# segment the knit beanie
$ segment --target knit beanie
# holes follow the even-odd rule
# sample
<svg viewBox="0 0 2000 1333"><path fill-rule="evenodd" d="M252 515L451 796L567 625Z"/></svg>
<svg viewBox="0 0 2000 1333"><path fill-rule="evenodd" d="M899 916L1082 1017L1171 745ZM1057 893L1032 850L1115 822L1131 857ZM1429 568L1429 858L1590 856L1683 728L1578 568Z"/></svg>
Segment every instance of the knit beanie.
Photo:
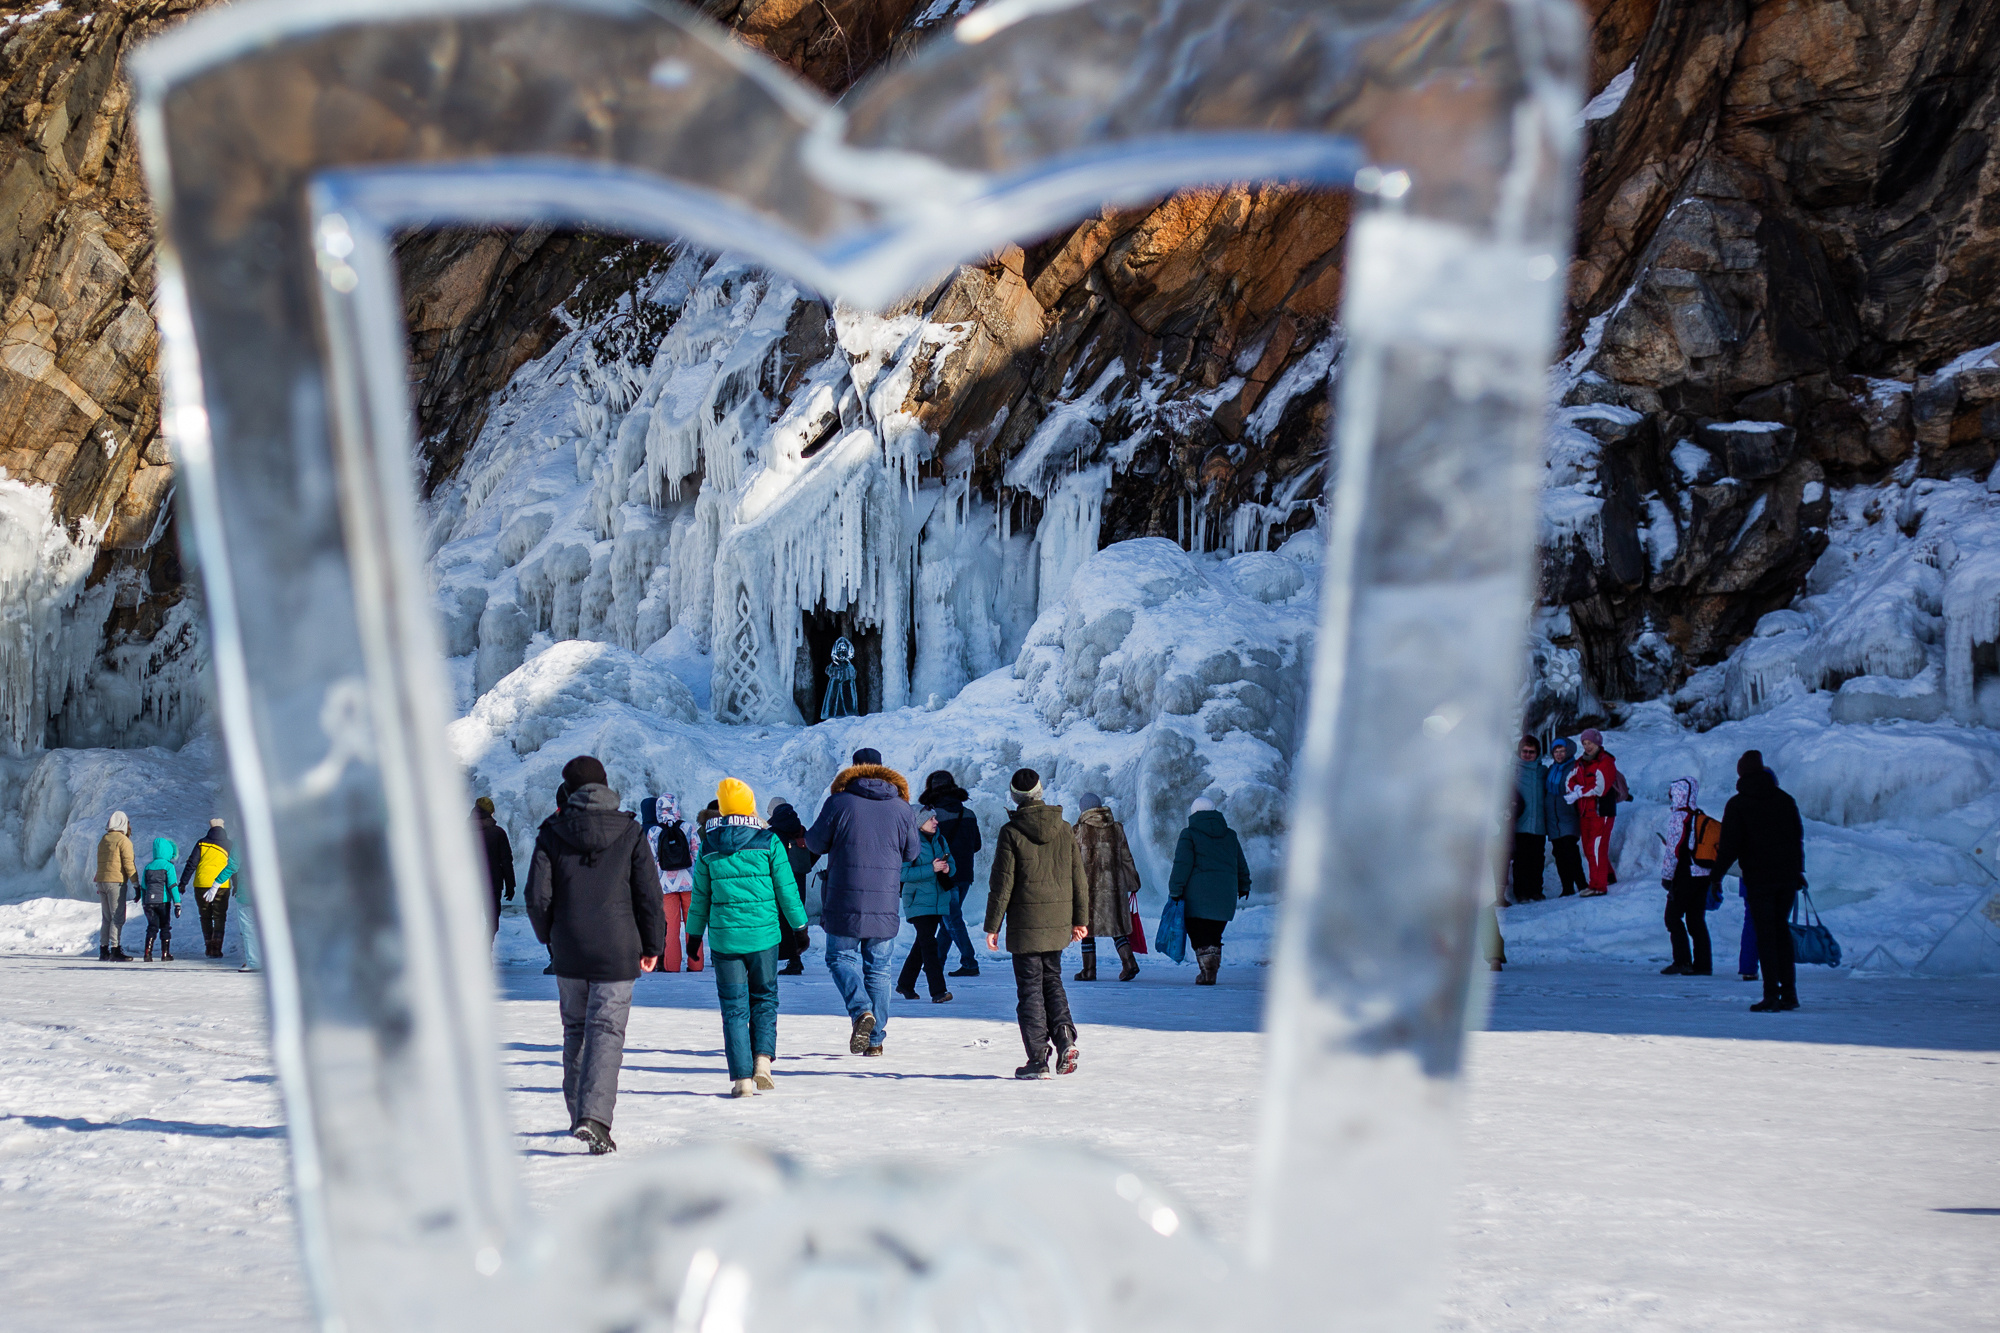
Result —
<svg viewBox="0 0 2000 1333"><path fill-rule="evenodd" d="M609 785L606 771L601 762L592 756L583 755L572 759L562 768L562 778L573 791L587 785Z"/></svg>
<svg viewBox="0 0 2000 1333"><path fill-rule="evenodd" d="M1738 779L1754 779L1762 776L1765 770L1765 766L1760 750L1747 750L1740 756L1737 766Z"/></svg>
<svg viewBox="0 0 2000 1333"><path fill-rule="evenodd" d="M1580 738L1584 743L1595 744L1601 746L1602 742L1602 734L1597 728L1587 728L1580 733Z"/></svg>
<svg viewBox="0 0 2000 1333"><path fill-rule="evenodd" d="M1043 796L1043 787L1039 775L1035 770L1024 768L1015 772L1012 777L1010 787L1010 795L1017 806L1041 800Z"/></svg>
<svg viewBox="0 0 2000 1333"><path fill-rule="evenodd" d="M495 815L496 805L489 796L483 796L476 799L475 806L477 810L489 816Z"/></svg>
<svg viewBox="0 0 2000 1333"><path fill-rule="evenodd" d="M225 823L224 819L220 817L213 817L209 822L210 828L217 829L223 828Z"/></svg>
<svg viewBox="0 0 2000 1333"><path fill-rule="evenodd" d="M717 788L717 805L719 813L724 816L756 816L756 803L753 791L746 783L734 778L724 778Z"/></svg>
<svg viewBox="0 0 2000 1333"><path fill-rule="evenodd" d="M883 762L880 751L871 747L863 747L852 753L851 762L854 766L880 766Z"/></svg>
<svg viewBox="0 0 2000 1333"><path fill-rule="evenodd" d="M1216 811L1216 805L1206 797L1195 800L1191 805L1190 814Z"/></svg>
<svg viewBox="0 0 2000 1333"><path fill-rule="evenodd" d="M1081 795L1079 805L1081 812L1086 812L1101 807L1104 803L1098 793L1086 791Z"/></svg>

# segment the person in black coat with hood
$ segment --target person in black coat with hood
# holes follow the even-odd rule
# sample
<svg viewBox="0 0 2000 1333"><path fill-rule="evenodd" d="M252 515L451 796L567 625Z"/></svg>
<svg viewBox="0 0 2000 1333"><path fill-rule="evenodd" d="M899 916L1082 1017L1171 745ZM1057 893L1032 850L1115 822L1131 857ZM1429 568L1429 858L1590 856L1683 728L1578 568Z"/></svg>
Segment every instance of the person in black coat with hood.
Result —
<svg viewBox="0 0 2000 1333"><path fill-rule="evenodd" d="M586 1143L593 1155L616 1151L610 1133L634 981L642 971L653 971L665 946L665 920L658 870L637 818L622 809L599 760L579 755L562 770L566 797L559 811L543 822L537 837L526 894L526 911L538 939L550 946L563 1030L563 1088L573 1136Z"/></svg>
<svg viewBox="0 0 2000 1333"><path fill-rule="evenodd" d="M483 796L476 799L474 811L474 830L483 854L490 894L488 905L489 933L497 936L502 897L511 902L516 893L516 874L510 840L496 818L495 804L490 797Z"/></svg>
<svg viewBox="0 0 2000 1333"><path fill-rule="evenodd" d="M783 800L772 805L767 823L771 832L778 837L786 852L788 863L802 898L806 890L807 878L818 857L805 846L806 829L793 806ZM778 956L787 963L778 975L804 975L803 955L810 942L809 930L803 929L796 931L783 927L784 939L778 947Z"/></svg>
<svg viewBox="0 0 2000 1333"><path fill-rule="evenodd" d="M1725 806L1718 858L1713 873L1717 882L1732 865L1738 866L1748 913L1753 921L1764 988L1764 1000L1751 1006L1752 1012L1774 1012L1798 1009L1790 920L1796 895L1803 882L1803 825L1794 799L1781 790L1758 750L1747 750L1739 758L1737 793Z"/></svg>

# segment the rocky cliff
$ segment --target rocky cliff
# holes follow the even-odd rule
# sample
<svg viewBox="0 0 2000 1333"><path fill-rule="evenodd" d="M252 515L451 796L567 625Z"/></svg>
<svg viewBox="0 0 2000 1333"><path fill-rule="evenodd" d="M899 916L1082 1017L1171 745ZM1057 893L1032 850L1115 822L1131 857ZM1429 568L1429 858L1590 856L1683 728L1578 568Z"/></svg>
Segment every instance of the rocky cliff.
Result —
<svg viewBox="0 0 2000 1333"><path fill-rule="evenodd" d="M1821 552L1828 486L1884 478L1899 469L1984 476L2000 449L2000 371L1953 360L2000 337L2000 308L1990 303L2000 231L1993 146L2000 129L2000 11L1972 0L1592 0L1594 80L1563 402L1552 436L1543 626L1551 646L1580 654L1589 681L1549 705L1570 715L1670 690L1792 596ZM1339 269L1346 200L1278 188L1208 190L1105 216L959 271L914 304L968 334L912 379L907 409L938 437L937 459L973 454L973 483L1032 523L1071 467L1104 467L1099 541L1160 534L1195 548L1265 549L1308 521L1320 487L1326 382L1337 374ZM174 737L181 695L144 686L194 649L168 509L172 473L158 444L148 229L116 61L137 37L199 6L199 0L64 0L9 19L0 35L0 396L0 466L51 487L67 539L97 554L60 624L3 651L62 659L16 743ZM453 231L408 237L402 248L426 478L434 486L453 476L501 388L580 316L616 308L630 337L658 337L631 291L664 261L659 251L590 236ZM707 9L753 44L834 94L957 13L950 4L709 0ZM62 632L81 637L129 688L91 693L91 672L49 646Z"/></svg>

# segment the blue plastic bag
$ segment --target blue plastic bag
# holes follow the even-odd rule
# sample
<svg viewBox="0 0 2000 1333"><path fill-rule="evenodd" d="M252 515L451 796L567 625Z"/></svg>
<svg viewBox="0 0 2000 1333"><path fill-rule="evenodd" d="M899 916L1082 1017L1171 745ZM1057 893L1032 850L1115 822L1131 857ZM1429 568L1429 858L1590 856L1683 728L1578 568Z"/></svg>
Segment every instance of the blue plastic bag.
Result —
<svg viewBox="0 0 2000 1333"><path fill-rule="evenodd" d="M1163 909L1153 943L1155 950L1179 963L1185 962L1186 937L1184 904L1182 900L1170 898Z"/></svg>

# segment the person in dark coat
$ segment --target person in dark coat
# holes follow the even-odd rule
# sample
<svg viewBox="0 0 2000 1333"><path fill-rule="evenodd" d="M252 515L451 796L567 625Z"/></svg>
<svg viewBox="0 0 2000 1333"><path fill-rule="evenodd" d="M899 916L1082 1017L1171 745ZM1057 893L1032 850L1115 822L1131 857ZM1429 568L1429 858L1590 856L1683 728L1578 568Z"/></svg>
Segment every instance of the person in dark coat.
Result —
<svg viewBox="0 0 2000 1333"><path fill-rule="evenodd" d="M1009 794L1016 807L997 838L984 925L988 948L1000 948L999 931L1005 927L1017 985L1017 1016L1028 1063L1015 1071L1018 1079L1043 1079L1051 1076L1050 1047L1055 1049L1054 1073L1069 1074L1077 1068L1080 1051L1061 976L1062 951L1069 943L1082 940L1089 929L1090 895L1078 843L1059 806L1045 805L1041 780L1033 769L1021 769L1013 774Z"/></svg>
<svg viewBox="0 0 2000 1333"><path fill-rule="evenodd" d="M1082 943L1082 967L1073 979L1079 981L1097 980L1097 938L1110 938L1120 962L1119 981L1130 981L1140 973L1130 940L1133 898L1142 888L1123 825L1113 817L1104 799L1094 792L1084 792L1080 799L1081 812L1074 827L1091 895L1089 931Z"/></svg>
<svg viewBox="0 0 2000 1333"><path fill-rule="evenodd" d="M1223 931L1236 912L1238 899L1249 896L1252 880L1238 837L1210 800L1196 799L1177 846L1169 887L1169 897L1184 900L1187 936L1196 951L1199 968L1197 985L1215 985L1220 963Z"/></svg>
<svg viewBox="0 0 2000 1333"><path fill-rule="evenodd" d="M850 1052L881 1056L889 1011L894 942L901 925L900 906L903 867L924 854L918 819L908 800L908 783L902 775L882 765L879 752L868 747L855 752L852 765L835 777L830 795L805 839L808 850L829 858L822 917L827 965L851 1018Z"/></svg>
<svg viewBox="0 0 2000 1333"><path fill-rule="evenodd" d="M773 803L767 822L770 831L778 837L785 850L796 888L803 897L811 870L819 858L805 846L806 829L793 806L782 800ZM794 930L787 928L777 956L787 964L778 975L804 975L803 957L810 944L809 930L804 928Z"/></svg>
<svg viewBox="0 0 2000 1333"><path fill-rule="evenodd" d="M512 901L516 893L516 875L510 841L504 829L497 822L494 803L490 797L481 796L475 803L474 816L475 834L482 852L490 891L488 910L490 935L497 935L498 921L502 899Z"/></svg>
<svg viewBox="0 0 2000 1333"><path fill-rule="evenodd" d="M1764 990L1762 1001L1750 1007L1754 1013L1798 1009L1790 919L1797 893L1804 880L1802 823L1795 801L1779 787L1774 775L1765 768L1760 750L1748 750L1739 758L1737 792L1725 806L1719 853L1713 873L1718 880L1733 864L1739 871L1748 913L1753 923Z"/></svg>
<svg viewBox="0 0 2000 1333"><path fill-rule="evenodd" d="M1562 799L1568 778L1575 767L1577 748L1568 738L1560 738L1550 743L1551 764L1545 771L1545 806L1550 856L1554 863L1561 888L1561 896L1572 896L1587 887L1588 882L1581 854L1581 824L1576 807Z"/></svg>
<svg viewBox="0 0 2000 1333"><path fill-rule="evenodd" d="M657 966L665 943L665 921L657 866L637 818L622 809L599 760L581 755L565 766L562 808L542 824L536 841L526 893L526 912L538 939L549 946L558 986L563 1035L563 1088L573 1136L586 1143L593 1155L616 1151L610 1135L634 979Z"/></svg>
<svg viewBox="0 0 2000 1333"><path fill-rule="evenodd" d="M951 942L959 949L960 965L949 976L979 976L979 964L961 911L974 879L974 858L984 848L977 816L965 806L970 796L947 770L929 773L919 804L933 812L948 843L955 868L952 898L944 923Z"/></svg>
<svg viewBox="0 0 2000 1333"><path fill-rule="evenodd" d="M1510 862L1513 900L1517 903L1540 901L1544 899L1543 876L1548 797L1544 771L1540 762L1540 743L1534 736L1523 736L1518 745L1514 821Z"/></svg>

